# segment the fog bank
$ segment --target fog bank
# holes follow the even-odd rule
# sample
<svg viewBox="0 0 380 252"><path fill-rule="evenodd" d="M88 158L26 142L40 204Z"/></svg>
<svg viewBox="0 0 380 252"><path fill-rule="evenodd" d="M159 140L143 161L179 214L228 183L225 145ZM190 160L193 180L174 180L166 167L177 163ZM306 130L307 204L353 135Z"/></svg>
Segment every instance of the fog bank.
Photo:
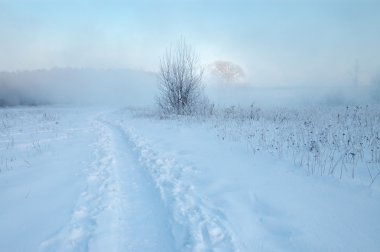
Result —
<svg viewBox="0 0 380 252"><path fill-rule="evenodd" d="M207 89L210 99L219 105L224 106L239 105L244 106L248 106L252 104L265 107L294 106L313 106L326 105L330 106L343 105L349 105L370 104L378 102L380 99L380 88L374 85L372 86L321 86L299 87L257 87L249 85L243 86L230 86L222 85L220 86L209 86Z"/></svg>
<svg viewBox="0 0 380 252"><path fill-rule="evenodd" d="M34 105L50 103L69 103L92 104L111 104L137 106L150 106L154 101L154 91L156 82L156 78L154 74L149 72L122 69L118 70L80 69L54 69L50 70L25 71L21 72L4 72L0 73L0 105L12 106L17 105Z"/></svg>
<svg viewBox="0 0 380 252"><path fill-rule="evenodd" d="M66 103L149 107L155 106L155 100L158 90L156 74L151 72L123 69L104 70L96 69L58 69L16 72L0 72L0 106L32 105ZM329 86L321 84L320 86L300 86L278 87L254 86L248 83L232 83L206 77L204 81L206 94L212 103L218 106L230 106L235 105L248 106L252 104L259 106L302 106L356 104L369 104L380 101L380 81L375 81L369 86L351 85Z"/></svg>

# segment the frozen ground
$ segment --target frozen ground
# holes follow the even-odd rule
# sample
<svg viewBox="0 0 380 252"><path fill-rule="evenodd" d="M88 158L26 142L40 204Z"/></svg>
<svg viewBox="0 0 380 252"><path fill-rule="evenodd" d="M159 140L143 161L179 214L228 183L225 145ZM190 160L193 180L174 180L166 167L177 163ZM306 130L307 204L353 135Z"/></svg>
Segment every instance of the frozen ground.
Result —
<svg viewBox="0 0 380 252"><path fill-rule="evenodd" d="M115 110L99 108L54 107L34 108L0 109L0 251L380 251L380 193L378 180L370 188L367 183L352 182L329 176L309 176L286 158L281 159L262 152L253 155L245 143L218 137L220 131L207 121L200 122L185 120L159 120L154 117L136 117L128 110Z"/></svg>

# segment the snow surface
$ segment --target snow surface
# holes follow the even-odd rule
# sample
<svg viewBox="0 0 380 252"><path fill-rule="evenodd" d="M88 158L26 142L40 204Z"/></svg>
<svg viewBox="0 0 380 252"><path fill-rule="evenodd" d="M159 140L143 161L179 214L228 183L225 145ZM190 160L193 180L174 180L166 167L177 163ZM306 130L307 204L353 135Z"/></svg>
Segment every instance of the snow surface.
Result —
<svg viewBox="0 0 380 252"><path fill-rule="evenodd" d="M144 116L136 117L129 109L115 110L100 108L80 108L67 106L6 109L0 109L0 251L380 251L380 187L348 182L331 177L308 176L285 159L279 159L264 153L252 154L244 143L220 138L217 130L211 123L172 119L165 120Z"/></svg>

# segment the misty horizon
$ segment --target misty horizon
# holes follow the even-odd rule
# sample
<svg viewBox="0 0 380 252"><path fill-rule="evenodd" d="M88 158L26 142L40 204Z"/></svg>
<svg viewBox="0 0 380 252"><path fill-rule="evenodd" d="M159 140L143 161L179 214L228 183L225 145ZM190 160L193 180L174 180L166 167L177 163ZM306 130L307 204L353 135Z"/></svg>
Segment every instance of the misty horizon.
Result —
<svg viewBox="0 0 380 252"><path fill-rule="evenodd" d="M376 11L380 6L379 2L370 0L360 1L276 1L199 1L195 0L179 2L167 0L163 1L130 1L126 2L114 1L18 1L1 1L0 6L0 71L18 71L59 68L133 69L151 72L157 72L160 59L166 49L182 37L190 43L198 53L202 65L207 66L218 60L229 61L241 66L246 76L246 82L255 85L284 86L319 85L349 85L349 83L367 86L375 83L380 72L379 54L380 34L376 31L380 30L380 18Z"/></svg>
<svg viewBox="0 0 380 252"><path fill-rule="evenodd" d="M35 70L12 72L0 72L0 100L3 105L31 105L59 103L104 104L130 106L154 107L158 89L158 78L157 73L127 69L99 69L89 68L85 69L69 68L55 68L48 70ZM320 85L299 86L293 85L285 86L255 85L246 82L240 83L226 82L206 71L204 80L205 90L210 102L219 106L230 106L235 105L248 106L252 104L259 106L273 106L322 105L369 104L378 101L377 85L369 86L362 86L350 84L338 86Z"/></svg>
<svg viewBox="0 0 380 252"><path fill-rule="evenodd" d="M380 3L371 0L359 1L279 1L201 1L195 0L179 2L169 0L161 1L60 1L29 1L0 1L0 98L4 104L38 104L64 102L114 104L140 106L154 106L157 94L159 65L164 53L181 39L185 39L194 50L204 71L203 84L211 103L227 106L235 104L246 105L255 103L259 105L321 104L370 103L379 101L380 79L380 33L380 17L375 10ZM233 66L240 74L232 78L219 73L217 69L225 64Z"/></svg>

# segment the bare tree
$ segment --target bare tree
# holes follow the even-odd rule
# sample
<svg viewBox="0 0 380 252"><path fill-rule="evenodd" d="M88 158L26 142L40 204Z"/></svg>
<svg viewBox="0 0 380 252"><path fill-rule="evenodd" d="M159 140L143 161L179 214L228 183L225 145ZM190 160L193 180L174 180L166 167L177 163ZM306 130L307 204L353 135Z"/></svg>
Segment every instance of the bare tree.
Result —
<svg viewBox="0 0 380 252"><path fill-rule="evenodd" d="M198 58L192 48L184 40L180 40L177 44L174 50L170 48L161 60L159 72L159 89L160 93L157 99L158 104L162 112L166 113L183 114L190 114L194 112L199 104L204 100L202 80L203 72L203 68L200 67Z"/></svg>
<svg viewBox="0 0 380 252"><path fill-rule="evenodd" d="M227 82L238 82L243 80L245 76L243 69L238 65L228 61L223 61L219 60L214 62L211 66L211 71L214 75Z"/></svg>

